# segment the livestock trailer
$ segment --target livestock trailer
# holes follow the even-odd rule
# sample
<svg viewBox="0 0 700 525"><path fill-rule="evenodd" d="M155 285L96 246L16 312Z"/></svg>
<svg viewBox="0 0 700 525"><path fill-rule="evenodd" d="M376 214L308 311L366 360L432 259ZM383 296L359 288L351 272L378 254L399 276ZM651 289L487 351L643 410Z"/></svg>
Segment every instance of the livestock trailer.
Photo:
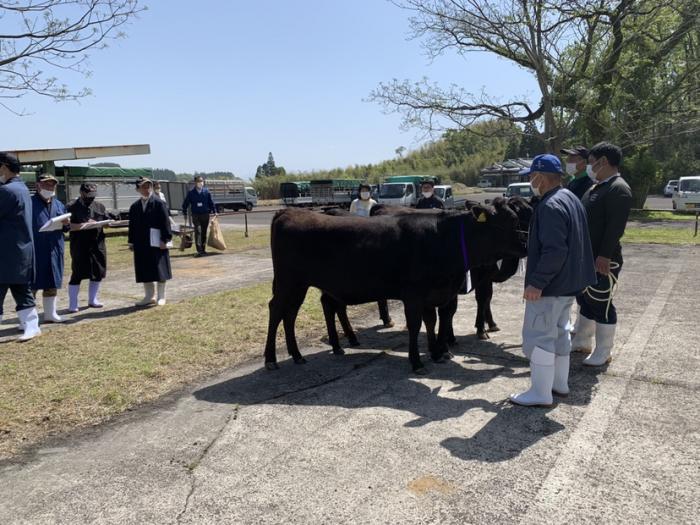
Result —
<svg viewBox="0 0 700 525"><path fill-rule="evenodd" d="M298 181L294 182L284 182L280 184L280 189L281 203L286 206L301 207L312 205L312 201L309 181Z"/></svg>
<svg viewBox="0 0 700 525"><path fill-rule="evenodd" d="M357 198L358 194L358 189L361 181L352 179L329 179L327 180L314 180L310 182L311 201L313 206L328 206L330 205L344 207L349 207L353 199Z"/></svg>

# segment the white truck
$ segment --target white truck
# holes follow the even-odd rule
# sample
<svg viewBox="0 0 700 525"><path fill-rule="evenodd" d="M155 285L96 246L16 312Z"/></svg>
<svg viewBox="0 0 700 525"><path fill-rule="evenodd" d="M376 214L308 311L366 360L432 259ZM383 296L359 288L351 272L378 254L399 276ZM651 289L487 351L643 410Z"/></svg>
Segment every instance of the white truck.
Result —
<svg viewBox="0 0 700 525"><path fill-rule="evenodd" d="M395 176L387 178L385 182L380 184L377 199L379 203L396 206L415 207L418 201L421 197L421 184L424 180L429 179L438 182L434 177L420 176ZM446 209L453 209L459 207L464 207L464 199L455 199L451 185L436 185L434 188L435 195L442 200Z"/></svg>
<svg viewBox="0 0 700 525"><path fill-rule="evenodd" d="M685 211L700 211L700 175L696 176L682 177L678 179L678 185L673 194L672 205L674 210Z"/></svg>

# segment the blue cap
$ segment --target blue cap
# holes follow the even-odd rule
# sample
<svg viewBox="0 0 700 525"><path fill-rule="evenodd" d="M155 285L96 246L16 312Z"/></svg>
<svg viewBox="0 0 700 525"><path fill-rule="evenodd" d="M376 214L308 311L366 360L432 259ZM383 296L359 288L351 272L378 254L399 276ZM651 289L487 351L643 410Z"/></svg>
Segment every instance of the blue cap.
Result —
<svg viewBox="0 0 700 525"><path fill-rule="evenodd" d="M562 175L564 174L562 169L560 160L557 156L550 154L542 154L544 155L539 155L534 158L530 167L527 173L530 174L534 172L552 173Z"/></svg>

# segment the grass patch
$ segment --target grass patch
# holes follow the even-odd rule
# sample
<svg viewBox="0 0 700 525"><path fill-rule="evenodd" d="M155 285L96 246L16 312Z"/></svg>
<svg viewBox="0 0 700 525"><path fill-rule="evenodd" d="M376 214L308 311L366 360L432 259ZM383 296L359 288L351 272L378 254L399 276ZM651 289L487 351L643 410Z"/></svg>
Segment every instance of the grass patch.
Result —
<svg viewBox="0 0 700 525"><path fill-rule="evenodd" d="M643 222L674 221L694 221L695 219L694 213L691 214L687 213L681 213L668 211L634 210L630 212L629 220Z"/></svg>
<svg viewBox="0 0 700 525"><path fill-rule="evenodd" d="M227 246L226 253L237 253L269 247L270 243L270 234L269 229L259 230L249 230L249 237L246 238L243 231L224 228L223 233ZM108 272L133 267L133 254L128 248L127 235L114 235L106 237ZM174 240L175 248L170 250L171 259L176 259L180 257L188 257L193 255L195 251L194 246L184 251L178 250L180 238L175 236ZM65 278L70 277L70 250L69 243L66 243L64 256L65 264Z"/></svg>
<svg viewBox="0 0 700 525"><path fill-rule="evenodd" d="M0 345L0 457L6 457L45 437L78 427L90 426L146 401L152 400L212 373L220 371L251 357L262 359L267 326L267 303L271 295L270 282L252 287L193 298L176 304L142 310L115 318L74 325L58 326L45 335L25 344L11 342ZM299 315L296 332L301 340L325 332L319 292L311 288ZM284 347L281 343L278 351L281 358Z"/></svg>
<svg viewBox="0 0 700 525"><path fill-rule="evenodd" d="M700 245L700 235L697 237L693 237L694 229L690 226L686 228L650 227L631 227L627 226L622 242L627 243L652 244L661 244L682 245L686 244L695 245Z"/></svg>

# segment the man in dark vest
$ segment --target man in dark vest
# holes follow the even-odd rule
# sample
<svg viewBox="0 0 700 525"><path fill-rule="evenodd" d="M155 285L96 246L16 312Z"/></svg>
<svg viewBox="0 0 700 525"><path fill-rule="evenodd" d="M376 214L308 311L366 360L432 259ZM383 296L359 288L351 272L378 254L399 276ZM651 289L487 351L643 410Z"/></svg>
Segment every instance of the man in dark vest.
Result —
<svg viewBox="0 0 700 525"><path fill-rule="evenodd" d="M30 192L19 176L20 164L16 156L0 151L0 322L3 312L3 303L9 289L16 303L16 309L20 325L23 329L23 334L19 337L19 341L27 341L41 334L35 302L31 288L35 275L35 259L32 229L32 208Z"/></svg>
<svg viewBox="0 0 700 525"><path fill-rule="evenodd" d="M614 342L617 320L617 312L613 301L612 292L619 276L623 263L620 240L624 233L632 203L632 195L630 187L620 175L619 168L622 158L621 148L602 141L590 150L588 159L590 170L595 176L597 182L585 194L582 201L587 213L588 223L598 282L576 298L580 308L577 332L572 344L574 350L591 350L595 336L595 349L582 363L589 366L601 366L608 362Z"/></svg>

